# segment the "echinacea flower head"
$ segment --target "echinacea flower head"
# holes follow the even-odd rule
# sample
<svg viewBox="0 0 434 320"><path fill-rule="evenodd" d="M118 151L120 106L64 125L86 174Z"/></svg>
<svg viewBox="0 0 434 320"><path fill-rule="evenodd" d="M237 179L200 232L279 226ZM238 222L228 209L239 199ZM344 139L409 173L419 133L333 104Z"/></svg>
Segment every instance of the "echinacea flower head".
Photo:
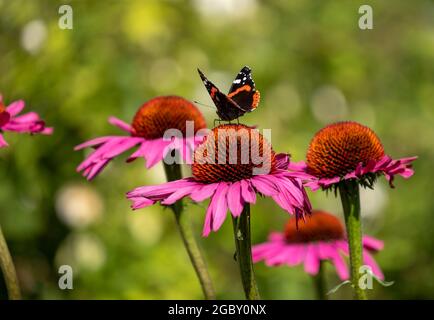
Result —
<svg viewBox="0 0 434 320"><path fill-rule="evenodd" d="M329 213L322 211L314 210L311 215L299 223L297 228L295 219L291 218L286 225L283 232L273 232L270 234L267 242L256 245L252 247L253 262L265 261L266 265L271 266L280 266L282 265L293 266L304 264L304 268L305 272L311 275L316 275L319 270L321 261L329 261L335 266L338 276L343 280L349 279L350 275L345 259L350 255L343 225L337 217ZM363 236L363 254L364 264L370 267L375 275L380 279L384 279L383 273L371 254L378 251L383 248L383 242L372 237L367 236Z"/></svg>
<svg viewBox="0 0 434 320"><path fill-rule="evenodd" d="M199 131L206 128L206 123L203 116L196 106L184 98L176 96L160 96L152 99L143 104L135 115L131 125L111 116L109 122L127 133L127 136L106 136L93 139L77 146L75 150L91 147L96 149L78 166L77 171L82 173L89 180L93 179L113 158L134 147L139 147L126 161L130 162L140 157L146 159L146 167L150 168L165 158L168 153L173 150L178 150L182 160L188 163L192 162L191 155L196 145L202 140L198 135ZM165 134L176 131L178 135Z"/></svg>
<svg viewBox="0 0 434 320"><path fill-rule="evenodd" d="M412 157L394 160L384 152L384 148L380 140L372 129L353 121L335 123L327 126L316 133L311 142L307 151L306 162L290 163L289 169L298 172L300 177L307 181L307 186L314 190L321 188L326 189L333 186L343 180L353 179L357 179L361 185L371 187L379 175L385 175L391 186L395 175L399 175L405 178L411 177L414 172L410 164L418 157Z"/></svg>
<svg viewBox="0 0 434 320"><path fill-rule="evenodd" d="M12 132L21 133L40 134L49 135L53 133L53 129L45 126L45 122L41 119L37 113L33 112L26 113L21 115L17 115L24 109L25 105L24 100L20 100L13 102L7 106L4 105L3 100L0 94L0 148L9 146L8 145L3 136L3 132Z"/></svg>
<svg viewBox="0 0 434 320"><path fill-rule="evenodd" d="M228 209L234 217L240 216L245 204L252 204L256 202L256 194L271 197L283 209L299 218L310 212L311 206L301 181L286 170L290 158L284 154L276 154L272 149L271 145L256 129L240 124L225 124L212 129L195 150L192 168L192 177L186 178L156 186L145 186L137 188L126 195L133 202L132 208L137 209L149 206L159 202L163 205L170 205L184 197L189 197L196 202L200 202L210 198L202 235L207 236L211 231L217 231L225 221Z"/></svg>

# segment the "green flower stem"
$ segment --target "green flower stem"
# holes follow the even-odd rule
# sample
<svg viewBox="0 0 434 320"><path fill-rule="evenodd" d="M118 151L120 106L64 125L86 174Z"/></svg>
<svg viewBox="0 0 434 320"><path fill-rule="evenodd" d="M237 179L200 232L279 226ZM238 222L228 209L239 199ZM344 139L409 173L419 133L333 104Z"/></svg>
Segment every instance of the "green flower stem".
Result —
<svg viewBox="0 0 434 320"><path fill-rule="evenodd" d="M360 199L358 182L354 180L349 180L339 183L339 191L343 208L346 226L350 257L351 280L355 293L355 298L359 300L366 300L367 298L365 291L359 286L360 268L363 264L362 237L362 231L360 211Z"/></svg>
<svg viewBox="0 0 434 320"><path fill-rule="evenodd" d="M245 295L247 300L259 300L260 297L255 278L252 259L252 257L250 227L250 205L246 203L240 216L236 218L233 217L233 225L236 249L236 258L239 264L240 272Z"/></svg>
<svg viewBox="0 0 434 320"><path fill-rule="evenodd" d="M190 259L201 285L205 299L210 300L214 300L216 298L212 282L204 259L200 248L195 238L192 226L187 216L183 212L183 207L182 200L178 200L175 204L171 205L171 208L174 213L178 228L185 247L188 253ZM182 177L180 164L173 164L169 165L164 163L165 172L168 181L180 180Z"/></svg>
<svg viewBox="0 0 434 320"><path fill-rule="evenodd" d="M326 293L326 289L325 268L325 263L324 261L320 261L320 265L319 269L318 274L312 277L313 278L316 291L317 299L322 300L328 300Z"/></svg>
<svg viewBox="0 0 434 320"><path fill-rule="evenodd" d="M21 293L15 269L8 247L0 225L0 264L4 279L8 292L9 299L14 300L21 300Z"/></svg>

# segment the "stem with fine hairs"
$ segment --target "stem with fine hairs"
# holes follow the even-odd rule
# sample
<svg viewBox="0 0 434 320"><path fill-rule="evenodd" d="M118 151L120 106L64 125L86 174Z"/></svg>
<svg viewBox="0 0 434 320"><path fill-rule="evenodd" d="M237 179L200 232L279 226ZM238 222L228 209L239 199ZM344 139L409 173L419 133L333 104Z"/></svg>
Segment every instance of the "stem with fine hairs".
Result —
<svg viewBox="0 0 434 320"><path fill-rule="evenodd" d="M340 195L344 213L346 227L348 242L350 257L351 280L354 291L354 295L357 300L366 300L367 298L365 291L359 286L360 273L359 272L360 268L363 264L362 230L360 211L360 204L359 185L356 180L349 180L339 183L339 193Z"/></svg>
<svg viewBox="0 0 434 320"><path fill-rule="evenodd" d="M245 294L247 300L259 300L260 297L255 278L252 259L250 224L250 204L246 203L240 216L238 217L233 217L233 225L236 250L236 258L238 262L243 286Z"/></svg>

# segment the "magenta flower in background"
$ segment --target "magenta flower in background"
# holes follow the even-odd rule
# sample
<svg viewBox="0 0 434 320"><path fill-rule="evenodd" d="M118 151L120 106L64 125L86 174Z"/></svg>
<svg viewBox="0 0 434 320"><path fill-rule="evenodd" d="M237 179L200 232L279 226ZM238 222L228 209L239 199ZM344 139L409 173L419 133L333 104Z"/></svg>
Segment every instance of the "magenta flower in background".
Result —
<svg viewBox="0 0 434 320"><path fill-rule="evenodd" d="M189 197L197 203L211 198L206 214L205 223L203 229L203 235L208 236L211 231L217 231L225 221L228 209L234 217L240 217L245 204L252 204L256 202L256 194L271 197L278 205L291 214L295 214L297 218L302 217L311 210L310 203L300 180L286 170L289 160L288 155L276 154L272 150L270 156L263 158L270 168L269 173L253 175L256 161L253 161L251 152L249 150L249 161L242 164L239 156L236 163L231 163L227 153L225 163L218 163L219 155L219 146L226 145L226 150L230 150L228 141L237 141L237 149L250 148L251 139L258 139L257 143L263 152L262 147L264 142L271 147L259 133L253 134L254 129L243 125L233 125L229 124L219 126L213 129L204 140L196 149L192 169L193 177L186 178L155 186L140 186L126 195L133 203L131 208L136 209L144 208L159 202L164 205L171 205L181 198ZM207 150L218 150L213 154L207 154ZM241 145L241 141L248 141L247 146Z"/></svg>
<svg viewBox="0 0 434 320"><path fill-rule="evenodd" d="M191 163L191 154L195 146L203 139L194 136L198 131L206 128L206 123L204 117L196 107L190 102L183 98L175 96L163 96L154 98L143 104L134 117L131 125L128 124L114 117L109 117L109 122L129 134L125 136L106 136L93 139L77 146L74 150L80 150L88 147L92 147L96 149L78 166L77 171L82 173L89 180L93 179L113 158L130 149L138 146L138 148L127 160L128 163L140 157L146 159L146 168L150 168L156 164L164 158L168 152L175 149L179 150L181 158L187 163ZM182 133L182 137L174 137L171 139L163 139L164 133L170 129L177 129ZM193 122L194 126L192 134L188 136L187 121Z"/></svg>
<svg viewBox="0 0 434 320"><path fill-rule="evenodd" d="M349 256L348 244L345 236L344 227L337 217L329 213L321 211L314 210L311 216L307 217L305 221L300 221L297 229L295 219L290 219L287 224L283 233L273 232L270 234L267 242L252 246L253 262L265 261L267 266L277 266L286 265L291 267L303 264L305 272L311 275L315 275L319 272L321 261L328 261L333 264L340 279L345 280L350 279L350 274L344 258ZM384 279L383 273L371 254L383 249L383 242L374 238L367 236L363 236L363 255L364 263L372 268L373 273L380 279Z"/></svg>
<svg viewBox="0 0 434 320"><path fill-rule="evenodd" d="M53 132L53 128L45 126L45 122L41 119L37 113L33 112L26 113L21 115L17 115L25 108L25 103L22 99L11 103L6 108L3 102L2 96L0 94L0 148L7 147L8 145L3 136L3 132L10 132L23 133L38 134L51 135Z"/></svg>
<svg viewBox="0 0 434 320"><path fill-rule="evenodd" d="M329 125L320 130L313 138L307 151L306 162L302 161L289 164L289 170L297 172L299 177L305 181L305 185L309 187L314 191L320 189L327 189L345 180L356 180L363 185L372 187L375 180L379 175L384 175L389 182L390 186L393 187L393 180L396 175L402 176L407 179L413 175L414 171L411 164L418 157L410 157L394 160L384 152L383 146L380 140L371 129L356 122L341 122Z"/></svg>

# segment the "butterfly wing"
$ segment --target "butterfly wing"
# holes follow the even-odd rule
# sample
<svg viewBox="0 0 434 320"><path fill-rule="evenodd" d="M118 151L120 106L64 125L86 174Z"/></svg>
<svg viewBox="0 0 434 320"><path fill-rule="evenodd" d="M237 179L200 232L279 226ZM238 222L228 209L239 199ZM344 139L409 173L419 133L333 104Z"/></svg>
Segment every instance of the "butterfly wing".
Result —
<svg viewBox="0 0 434 320"><path fill-rule="evenodd" d="M231 87L229 91L228 97L232 99L240 108L246 112L249 112L253 110L258 106L260 98L260 94L258 90L256 90L255 85L251 75L251 70L248 66L244 66L238 74L233 82Z"/></svg>
<svg viewBox="0 0 434 320"><path fill-rule="evenodd" d="M210 96L214 103L217 108L217 113L220 119L227 121L233 120L237 118L246 112L240 108L234 101L225 94L220 91L212 82L208 80L204 74L198 69L199 74Z"/></svg>

